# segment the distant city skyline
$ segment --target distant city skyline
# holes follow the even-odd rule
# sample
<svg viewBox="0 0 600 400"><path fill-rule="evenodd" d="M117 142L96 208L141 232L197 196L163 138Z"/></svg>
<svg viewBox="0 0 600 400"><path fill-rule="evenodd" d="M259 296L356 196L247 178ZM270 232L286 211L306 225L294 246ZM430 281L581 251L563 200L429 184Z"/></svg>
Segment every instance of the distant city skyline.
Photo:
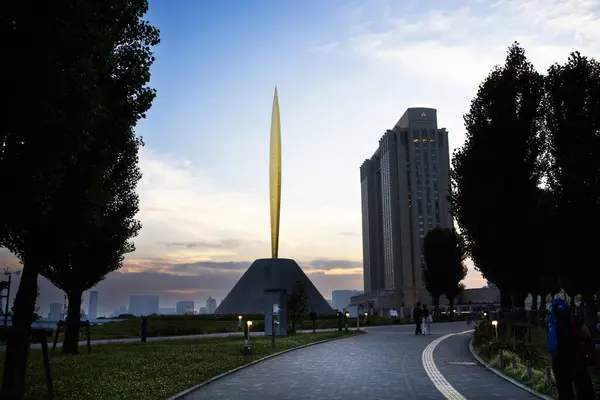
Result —
<svg viewBox="0 0 600 400"><path fill-rule="evenodd" d="M571 51L580 51L583 55L600 58L600 37L592 22L600 17L596 1L546 0L493 2L392 0L356 2L342 0L289 2L236 2L234 8L227 2L181 0L175 3L150 0L148 19L161 30L161 42L155 49L156 62L152 69L151 86L157 89L157 97L147 117L135 130L146 141L139 158L143 177L139 187L141 232L135 240L137 251L127 256L122 270L111 274L93 290L99 291L99 315L110 313L115 308L128 303L129 293L159 295L162 307L175 307L176 301L189 300L202 305L209 296L221 301L253 260L270 255L268 196L268 142L273 88L277 84L281 109L283 168L280 256L296 259L323 295L339 288L363 288L360 189L357 184L358 167L388 128L398 120L404 110L412 106L433 107L449 133L448 142L451 152L465 141L463 118L480 84L492 68L504 61L507 48L515 39L523 45L531 62L542 73L555 62L564 62ZM63 300L63 294L41 277L39 304L42 310ZM467 287L482 287L486 282L468 261ZM0 266L19 267L18 261L6 250L0 248ZM12 294L16 293L20 277L14 276Z"/></svg>

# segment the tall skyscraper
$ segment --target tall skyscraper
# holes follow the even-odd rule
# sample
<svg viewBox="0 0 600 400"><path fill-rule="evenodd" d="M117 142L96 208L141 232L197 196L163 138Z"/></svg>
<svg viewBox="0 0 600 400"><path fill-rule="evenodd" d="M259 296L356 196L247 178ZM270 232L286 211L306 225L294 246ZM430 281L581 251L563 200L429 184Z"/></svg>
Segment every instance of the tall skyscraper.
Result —
<svg viewBox="0 0 600 400"><path fill-rule="evenodd" d="M96 320L97 316L98 304L98 292L96 291L90 291L89 294L88 315L88 321L92 321Z"/></svg>
<svg viewBox="0 0 600 400"><path fill-rule="evenodd" d="M436 227L453 228L453 223L448 204L450 163L447 130L437 127L437 110L428 108L408 108L393 129L387 131L379 141L379 147L371 159L366 160L360 167L362 207L363 253L365 293L381 289L391 289L396 291L395 302L398 307L411 307L417 300L426 301L431 297L425 292L423 275L424 259L422 251L426 232Z"/></svg>

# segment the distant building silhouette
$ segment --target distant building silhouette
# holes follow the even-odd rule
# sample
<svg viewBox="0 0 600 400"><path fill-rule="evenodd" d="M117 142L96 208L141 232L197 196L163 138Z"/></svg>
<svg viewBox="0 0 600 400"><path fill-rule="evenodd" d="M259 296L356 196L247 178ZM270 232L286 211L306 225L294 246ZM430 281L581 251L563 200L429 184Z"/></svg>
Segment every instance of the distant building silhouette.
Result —
<svg viewBox="0 0 600 400"><path fill-rule="evenodd" d="M158 314L159 310L159 297L152 295L133 295L130 296L128 313L137 316L149 315L154 314Z"/></svg>
<svg viewBox="0 0 600 400"><path fill-rule="evenodd" d="M348 306L351 302L351 297L359 295L363 293L363 291L354 289L352 290L336 290L332 291L332 296L331 305L333 309L338 310L342 310Z"/></svg>
<svg viewBox="0 0 600 400"><path fill-rule="evenodd" d="M207 301L206 300L206 305L207 313L210 314L214 313L217 308L217 303L216 299L209 297Z"/></svg>
<svg viewBox="0 0 600 400"><path fill-rule="evenodd" d="M176 304L176 314L183 315L187 313L193 313L194 311L194 301L178 301Z"/></svg>
<svg viewBox="0 0 600 400"><path fill-rule="evenodd" d="M98 304L98 292L96 291L90 291L89 294L88 314L88 318L90 322L96 320L97 316Z"/></svg>
<svg viewBox="0 0 600 400"><path fill-rule="evenodd" d="M56 322L62 319L63 308L63 304L61 303L51 303L50 306L50 310L48 316L48 320L51 321Z"/></svg>

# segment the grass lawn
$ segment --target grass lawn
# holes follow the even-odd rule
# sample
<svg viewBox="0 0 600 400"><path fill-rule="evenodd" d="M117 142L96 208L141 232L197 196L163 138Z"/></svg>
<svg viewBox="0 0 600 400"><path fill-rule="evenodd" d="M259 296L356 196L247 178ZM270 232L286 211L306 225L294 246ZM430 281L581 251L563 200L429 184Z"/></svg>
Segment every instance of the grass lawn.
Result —
<svg viewBox="0 0 600 400"><path fill-rule="evenodd" d="M188 335L218 333L239 332L237 318L233 317L214 318L210 319L194 316L150 316L148 320L147 333L148 337ZM94 325L90 327L90 340L109 339L115 339L139 337L141 321L139 317L122 321L105 323L101 325ZM329 318L324 318L316 320L316 329L328 329L337 328L337 319ZM385 325L393 323L389 318L371 317L372 325ZM313 328L313 321L305 320L298 325L297 330L309 330ZM264 321L254 319L253 331L264 331ZM85 329L80 329L80 340L86 340ZM349 327L356 327L356 319L350 319ZM62 341L64 327L58 340ZM362 317L360 326L364 326Z"/></svg>
<svg viewBox="0 0 600 400"><path fill-rule="evenodd" d="M258 337L251 339L253 356L246 358L242 355L243 343L242 338L229 338L169 341L140 344L114 344L94 346L90 355L83 351L78 355L64 355L58 352L50 355L55 391L55 399L67 400L140 399L148 400L157 399L164 399L221 373L273 353L270 347L270 338ZM46 400L47 396L41 350L31 350L28 371L26 400ZM284 338L277 338L275 352L326 339L360 334L359 332L325 332L298 334ZM0 364L0 371L4 368ZM0 360L4 361L3 355Z"/></svg>

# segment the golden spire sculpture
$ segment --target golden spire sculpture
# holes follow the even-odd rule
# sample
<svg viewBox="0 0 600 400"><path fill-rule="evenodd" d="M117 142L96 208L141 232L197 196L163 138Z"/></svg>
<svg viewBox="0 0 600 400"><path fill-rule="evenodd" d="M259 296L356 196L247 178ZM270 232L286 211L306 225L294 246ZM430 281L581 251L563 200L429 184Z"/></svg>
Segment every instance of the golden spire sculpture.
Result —
<svg viewBox="0 0 600 400"><path fill-rule="evenodd" d="M281 154L281 134L280 117L278 100L277 87L275 87L272 111L271 129L270 138L270 207L272 258L278 258L279 233L280 223L281 187L282 159Z"/></svg>

